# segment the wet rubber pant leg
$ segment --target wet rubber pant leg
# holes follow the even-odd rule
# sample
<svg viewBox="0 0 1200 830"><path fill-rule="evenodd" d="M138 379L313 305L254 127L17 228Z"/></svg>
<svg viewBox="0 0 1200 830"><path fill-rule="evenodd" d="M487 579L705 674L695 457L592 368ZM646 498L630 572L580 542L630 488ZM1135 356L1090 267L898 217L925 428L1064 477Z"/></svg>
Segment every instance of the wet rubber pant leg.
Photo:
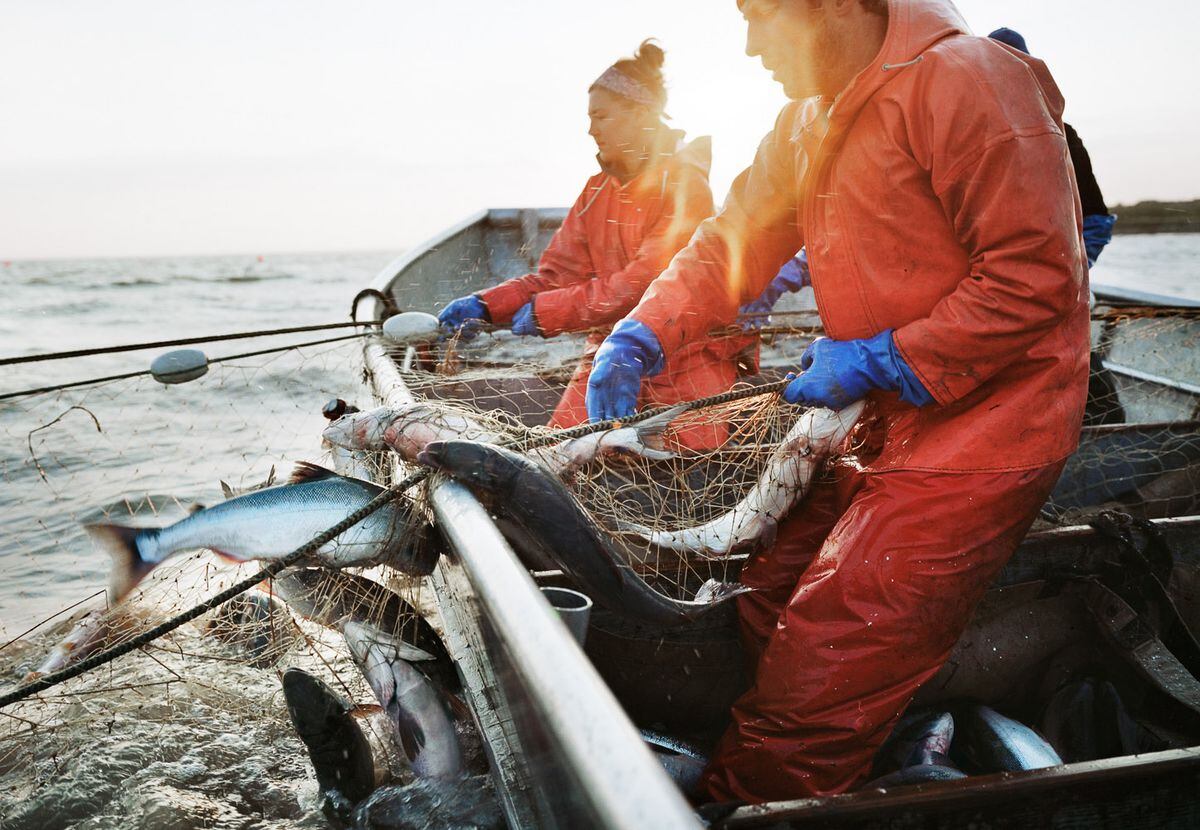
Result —
<svg viewBox="0 0 1200 830"><path fill-rule="evenodd" d="M854 462L834 464L814 485L804 500L791 511L778 530L775 545L752 555L740 573L738 582L753 590L736 598L743 642L751 668L756 666L784 608L794 592L801 577L864 482L864 477Z"/></svg>
<svg viewBox="0 0 1200 830"><path fill-rule="evenodd" d="M1033 471L959 474L900 471L869 474L799 580L761 655L753 688L733 705L733 724L721 740L703 783L712 799L763 802L845 792L866 777L874 754L918 688L938 671L967 624L976 605L1023 537L1061 473L1062 462Z"/></svg>

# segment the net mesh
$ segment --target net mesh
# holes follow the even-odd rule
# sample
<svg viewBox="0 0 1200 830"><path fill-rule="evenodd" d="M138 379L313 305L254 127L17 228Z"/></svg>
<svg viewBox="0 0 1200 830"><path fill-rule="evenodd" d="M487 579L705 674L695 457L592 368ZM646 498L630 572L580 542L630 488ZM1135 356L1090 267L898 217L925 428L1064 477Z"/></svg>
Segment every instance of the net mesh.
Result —
<svg viewBox="0 0 1200 830"><path fill-rule="evenodd" d="M3 545L5 575L13 589L0 617L0 664L7 689L135 637L260 570L261 562L234 563L207 550L181 555L162 563L122 602L110 608L105 592L111 562L91 544L82 525L100 522L159 527L184 518L190 510L269 484L283 484L298 460L385 480L388 459L364 452L350 458L321 443L322 405L330 398L362 395L362 342L351 340L212 365L205 378L168 388L145 376L0 402L2 507L10 528ZM169 826L184 814L217 826L247 826L251 815L271 826L327 826L315 799L315 779L304 748L291 725L278 678L286 667L302 667L349 701L366 704L375 699L339 632L302 616L269 593L268 582L127 655L0 711L0 823L7 827L112 826ZM356 572L420 609L432 601L422 584L387 567ZM360 603L361 618L396 636L410 635L418 612L384 616L384 606ZM346 600L345 585L314 588L313 607ZM36 386L34 372L21 378Z"/></svg>
<svg viewBox="0 0 1200 830"><path fill-rule="evenodd" d="M0 668L9 687L43 666L57 648L63 665L94 648L122 642L255 572L258 563L234 564L206 550L175 558L156 569L126 602L108 609L103 589L111 563L95 551L80 525L98 520L160 526L249 488L285 480L294 462L306 460L385 483L398 471L391 454L338 452L320 442L323 402L338 396L368 408L361 341L350 341L214 365L200 381L172 388L140 377L0 402L5 572L19 598L3 611ZM316 785L280 694L279 673L297 665L317 675L350 700L371 700L371 694L338 634L259 591L245 595L129 655L0 712L0 799L11 827L66 827L86 818L136 815L148 827L168 804L187 803L216 821L253 815L284 823L322 825L311 794ZM1200 323L1191 313L1100 308L1094 316L1095 351L1089 413L1093 423L1042 516L1047 524L1077 523L1110 506L1148 517L1195 513L1200 489L1196 339ZM640 574L666 597L690 599L705 580L735 581L741 559L653 547L632 526L662 530L701 525L728 512L771 474L781 443L802 412L774 395L748 394L738 400L689 413L669 425L664 442L675 454L664 461L629 453L599 456L564 479L571 491ZM423 351L411 362L401 350L393 355L413 396L465 415L498 438L522 446L541 438L584 345L578 336L542 341L497 332ZM814 336L811 315L784 315L764 329L762 369L736 387L745 391L784 376ZM422 581L386 568L351 571L379 583L434 619L432 591ZM707 432L719 436L709 449L683 449L681 435ZM399 628L414 624L414 614L377 622Z"/></svg>

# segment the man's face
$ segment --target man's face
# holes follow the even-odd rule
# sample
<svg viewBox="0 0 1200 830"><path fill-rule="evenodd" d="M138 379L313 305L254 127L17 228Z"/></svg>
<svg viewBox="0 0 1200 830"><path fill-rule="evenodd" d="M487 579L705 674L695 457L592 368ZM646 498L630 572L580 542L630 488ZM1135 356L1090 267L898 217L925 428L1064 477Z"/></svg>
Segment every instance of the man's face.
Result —
<svg viewBox="0 0 1200 830"><path fill-rule="evenodd" d="M829 19L822 2L810 0L743 0L741 11L747 23L746 54L752 57L759 57L763 65L783 87L788 97L795 100L825 94L831 94L831 90L825 89L828 72L835 54Z"/></svg>

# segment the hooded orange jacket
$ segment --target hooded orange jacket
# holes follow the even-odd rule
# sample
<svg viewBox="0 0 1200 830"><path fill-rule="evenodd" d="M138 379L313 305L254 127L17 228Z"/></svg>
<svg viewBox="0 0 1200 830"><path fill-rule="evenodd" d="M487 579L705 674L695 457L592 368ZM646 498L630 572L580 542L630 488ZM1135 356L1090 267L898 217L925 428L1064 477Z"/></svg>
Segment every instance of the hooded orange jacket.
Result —
<svg viewBox="0 0 1200 830"><path fill-rule="evenodd" d="M890 0L890 27L879 55L832 104L813 99L786 105L751 166L738 177L720 214L706 222L630 315L654 330L668 361L714 326L731 322L740 304L757 295L794 251L807 246L819 312L828 335L839 340L865 338L893 328L898 349L937 403L918 409L902 402L893 393L872 393L887 419L885 447L873 470L988 471L1031 469L1062 459L1076 447L1085 402L1089 343L1088 292L1079 201L1062 124L1063 99L1044 63L973 35L947 0Z"/></svg>
<svg viewBox="0 0 1200 830"><path fill-rule="evenodd" d="M606 171L592 175L540 259L537 271L479 292L493 323L507 325L519 309L533 300L538 327L546 337L600 326L606 332L636 305L648 285L666 268L672 256L682 248L700 223L713 214L713 201L707 178L711 160L711 140L705 137L658 156L628 182ZM666 134L675 143L682 137L676 130ZM598 346L604 334L592 335Z"/></svg>

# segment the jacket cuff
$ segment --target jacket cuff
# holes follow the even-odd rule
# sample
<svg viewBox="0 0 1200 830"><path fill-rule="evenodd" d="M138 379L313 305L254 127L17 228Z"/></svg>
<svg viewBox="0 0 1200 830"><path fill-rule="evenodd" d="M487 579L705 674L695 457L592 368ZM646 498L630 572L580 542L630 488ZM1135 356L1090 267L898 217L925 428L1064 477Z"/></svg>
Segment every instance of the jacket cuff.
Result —
<svg viewBox="0 0 1200 830"><path fill-rule="evenodd" d="M903 363L904 367L914 376L923 390L929 394L933 402L943 406L954 402L955 397L945 385L932 383L930 374L923 369L918 361L914 360L912 352L905 345L905 329L901 328L893 332L892 341L896 354Z"/></svg>
<svg viewBox="0 0 1200 830"><path fill-rule="evenodd" d="M518 310L531 301L533 295L524 285L520 279L514 279L476 293L487 309L492 323L499 325L510 325L513 316Z"/></svg>
<svg viewBox="0 0 1200 830"><path fill-rule="evenodd" d="M534 314L540 329L544 337L554 337L567 331L573 330L572 323L577 316L574 312L566 292L560 289L535 294L532 299L534 306Z"/></svg>

